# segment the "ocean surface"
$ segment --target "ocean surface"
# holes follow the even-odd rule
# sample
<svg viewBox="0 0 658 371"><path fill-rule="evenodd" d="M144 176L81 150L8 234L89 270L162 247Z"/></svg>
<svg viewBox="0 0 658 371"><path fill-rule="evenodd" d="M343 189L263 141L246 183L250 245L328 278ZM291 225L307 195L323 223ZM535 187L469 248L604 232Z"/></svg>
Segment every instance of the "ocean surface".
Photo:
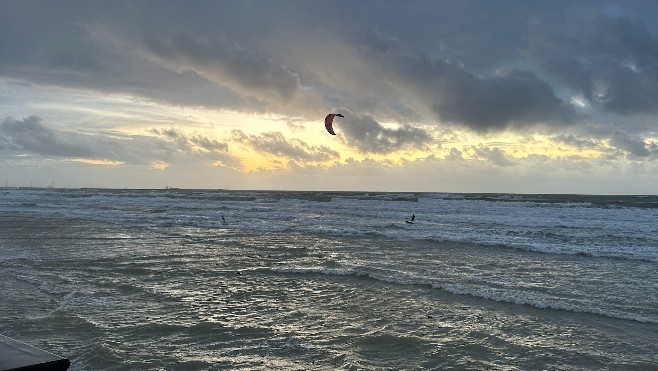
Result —
<svg viewBox="0 0 658 371"><path fill-rule="evenodd" d="M420 369L529 370L658 370L658 196L513 195L485 194L243 191L205 190L0 189L0 333L72 360L71 370L416 370ZM415 214L414 224L404 222Z"/></svg>

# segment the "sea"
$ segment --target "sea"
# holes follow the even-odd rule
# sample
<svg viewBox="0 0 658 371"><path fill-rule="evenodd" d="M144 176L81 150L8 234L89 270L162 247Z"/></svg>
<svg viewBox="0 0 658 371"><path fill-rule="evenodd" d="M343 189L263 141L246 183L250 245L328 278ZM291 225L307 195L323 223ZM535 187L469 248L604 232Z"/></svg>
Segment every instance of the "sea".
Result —
<svg viewBox="0 0 658 371"><path fill-rule="evenodd" d="M0 189L0 333L70 360L70 370L651 370L658 370L658 196L639 196L273 191L150 189Z"/></svg>

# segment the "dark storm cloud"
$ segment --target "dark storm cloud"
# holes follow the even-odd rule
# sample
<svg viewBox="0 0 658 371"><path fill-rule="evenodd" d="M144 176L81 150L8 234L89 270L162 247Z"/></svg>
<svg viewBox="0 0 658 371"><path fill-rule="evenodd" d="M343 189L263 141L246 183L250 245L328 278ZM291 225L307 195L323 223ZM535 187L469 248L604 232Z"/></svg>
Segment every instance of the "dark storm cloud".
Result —
<svg viewBox="0 0 658 371"><path fill-rule="evenodd" d="M563 125L570 122L574 117L574 110L556 96L549 84L530 72L517 70L503 71L496 75L488 77L476 76L460 67L449 63L421 58L403 61L398 71L403 79L414 85L418 94L438 116L442 120L463 125L475 131L484 132L501 130L510 127L522 127L544 123Z"/></svg>
<svg viewBox="0 0 658 371"><path fill-rule="evenodd" d="M222 14L220 3L198 3L181 11L179 3L140 1L136 2L70 1L58 3L38 1L0 1L0 77L8 77L45 84L124 93L170 103L194 106L221 107L251 111L263 109L263 102L288 100L299 87L298 78L265 52L248 48L227 40L217 26L217 18L210 22L214 14L221 14L225 19L231 15ZM196 23L202 16L209 22L197 28Z"/></svg>
<svg viewBox="0 0 658 371"><path fill-rule="evenodd" d="M502 7L496 3L466 2L420 2L399 11L394 18L391 14L381 14L385 8L369 7L372 12L385 19L410 17L408 22L395 21L406 25L404 29L370 25L361 27L346 39L355 44L359 54L372 68L373 74L357 80L362 84L378 91L378 97L388 97L386 93L392 93L405 100L415 102L433 113L440 123L452 123L480 132L490 132L513 128L523 128L540 124L561 126L575 122L578 117L569 103L557 95L553 86L528 68L519 68L521 58L518 49L522 42L528 17L536 12L545 10L543 5L528 6L525 2L514 2L515 7Z"/></svg>
<svg viewBox="0 0 658 371"><path fill-rule="evenodd" d="M385 2L323 1L248 2L244 1L197 1L182 5L179 1L10 1L0 1L0 76L29 82L123 93L175 104L274 113L308 119L332 107L344 106L355 112L372 115L381 121L434 123L440 126L448 123L482 133L531 128L539 124L549 130L582 123L581 116L613 113L623 115L658 114L658 5L650 1L579 1L554 3L539 1L389 1ZM396 134L373 126L368 137L355 128L352 144L366 152L388 153L409 144L427 143L421 132L414 132L412 125L403 125ZM570 102L572 93L579 94L592 103L593 113L581 110L577 116Z"/></svg>
<svg viewBox="0 0 658 371"><path fill-rule="evenodd" d="M9 1L0 2L0 66L7 68L11 66L22 65L31 70L54 68L88 71L96 69L100 63L95 53L99 51L86 38L85 32L81 24L87 20L95 18L88 15L95 13L108 15L108 5L101 2L93 5L89 2L56 4L48 1Z"/></svg>
<svg viewBox="0 0 658 371"><path fill-rule="evenodd" d="M240 130L232 130L233 141L244 144L257 151L301 162L320 162L332 160L340 158L340 154L336 151L326 146L314 146L297 139L288 139L278 132L267 132L260 135L250 135L246 134Z"/></svg>
<svg viewBox="0 0 658 371"><path fill-rule="evenodd" d="M209 161L220 161L224 163L236 163L226 153L228 149L226 144L198 135L186 136L175 130L151 130L155 136L131 135L104 132L91 134L83 132L67 131L51 128L43 124L38 116L31 116L22 120L18 120L11 118L4 119L0 125L0 152L5 154L24 155L38 155L47 157L68 158L95 160L107 160L137 164L145 164L155 161L193 161L203 157Z"/></svg>
<svg viewBox="0 0 658 371"><path fill-rule="evenodd" d="M544 70L559 78L561 82L571 87L582 94L597 108L622 115L629 115L645 113L654 114L658 113L658 39L655 35L656 30L651 31L641 19L634 17L612 17L600 14L591 19L579 19L578 27L580 31L566 34L564 29L558 30L540 25L534 27L529 31L527 53ZM573 30L570 26L566 31Z"/></svg>

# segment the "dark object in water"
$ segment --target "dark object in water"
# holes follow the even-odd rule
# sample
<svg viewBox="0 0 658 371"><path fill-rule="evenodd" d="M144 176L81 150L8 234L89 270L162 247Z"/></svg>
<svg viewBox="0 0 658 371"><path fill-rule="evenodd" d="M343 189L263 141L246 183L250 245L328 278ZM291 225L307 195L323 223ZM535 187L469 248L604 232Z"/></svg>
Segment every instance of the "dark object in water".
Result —
<svg viewBox="0 0 658 371"><path fill-rule="evenodd" d="M410 220L405 220L405 223L412 224L413 224L413 223L415 219L415 214L412 214L412 216Z"/></svg>
<svg viewBox="0 0 658 371"><path fill-rule="evenodd" d="M38 371L42 370L63 371L68 369L70 365L70 361L47 352L2 335L0 335L0 370L6 371L11 370L15 370Z"/></svg>

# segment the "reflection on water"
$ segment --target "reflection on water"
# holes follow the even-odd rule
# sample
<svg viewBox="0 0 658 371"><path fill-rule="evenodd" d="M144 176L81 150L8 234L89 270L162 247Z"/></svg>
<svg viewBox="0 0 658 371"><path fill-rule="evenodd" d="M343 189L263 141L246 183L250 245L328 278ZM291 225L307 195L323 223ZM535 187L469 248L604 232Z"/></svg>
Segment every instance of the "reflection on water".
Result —
<svg viewBox="0 0 658 371"><path fill-rule="evenodd" d="M649 369L657 365L658 322L657 299L658 272L654 260L602 257L585 254L536 252L530 249L433 238L413 238L412 230L397 226L405 237L387 236L386 226L396 222L381 221L386 232L356 234L349 230L335 233L343 224L365 218L365 226L376 232L375 219L367 214L409 201L376 200L368 207L350 202L323 200L308 204L272 195L276 202L240 200L221 211L242 209L243 218L230 217L228 227L211 218L206 196L193 193L182 199L159 193L155 197L134 193L127 199L102 194L103 212L88 203L86 208L54 196L46 208L42 199L28 212L8 200L0 201L33 216L0 214L0 327L4 334L72 359L72 370L95 369L435 369ZM482 230L491 230L493 236L529 236L538 231L535 207L506 201L502 206L488 200L495 210L482 210L480 224L471 223L473 238L483 238ZM622 235L619 218L600 228L583 208L547 203L556 218L564 207L579 232L567 231L558 238L590 229ZM451 205L456 225L447 224L442 218L419 217L417 232L423 236L445 234L450 227L461 228L464 214L475 212L471 203L459 208L442 200L437 205ZM597 213L633 219L650 208ZM644 234L635 247L652 245L655 238ZM527 214L523 223L510 214L520 211ZM376 194L367 197L396 199L399 195ZM485 218L497 212L508 212L498 220ZM24 202L31 199L23 194L14 197ZM616 240L605 247L613 252ZM559 237L546 236L551 244ZM112 218L100 219L106 211ZM535 235L537 244L545 237ZM639 224L637 229L654 227Z"/></svg>

